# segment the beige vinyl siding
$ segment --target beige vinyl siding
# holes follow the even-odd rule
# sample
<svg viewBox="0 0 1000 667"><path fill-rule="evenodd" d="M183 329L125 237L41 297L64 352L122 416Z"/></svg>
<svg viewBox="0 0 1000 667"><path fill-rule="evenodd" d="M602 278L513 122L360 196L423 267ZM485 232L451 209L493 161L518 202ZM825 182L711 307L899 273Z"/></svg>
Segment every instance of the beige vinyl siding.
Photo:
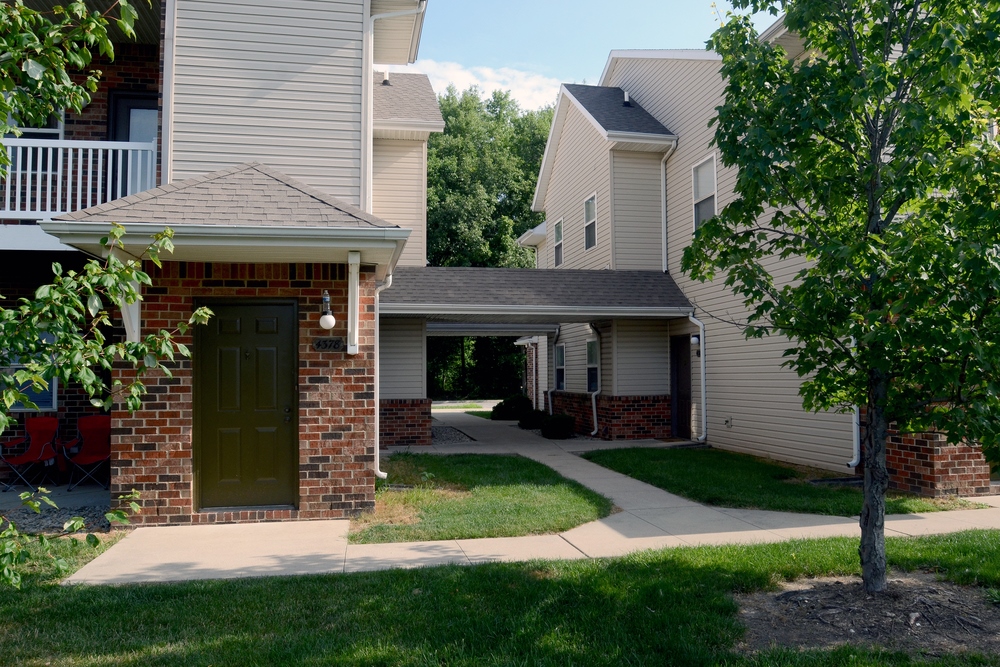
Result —
<svg viewBox="0 0 1000 667"><path fill-rule="evenodd" d="M654 153L626 152L612 151L614 260L614 268L618 270L662 270L662 221L660 187L660 163L662 155Z"/></svg>
<svg viewBox="0 0 1000 667"><path fill-rule="evenodd" d="M172 126L173 174L174 181L249 161L259 161L357 206L360 202L362 51L364 1L360 0L287 0L277 4L269 0L177 0Z"/></svg>
<svg viewBox="0 0 1000 667"><path fill-rule="evenodd" d="M422 141L377 140L373 144L373 214L389 222L413 230L398 263L405 266L426 266L426 143Z"/></svg>
<svg viewBox="0 0 1000 667"><path fill-rule="evenodd" d="M563 262L558 269L603 269L611 266L610 181L610 154L609 145L573 103L566 102L569 106L563 131L557 150L545 201L546 227L547 266L554 266L553 248L555 222L563 219ZM596 191L597 199L596 246L585 250L584 203Z"/></svg>
<svg viewBox="0 0 1000 667"><path fill-rule="evenodd" d="M558 343L566 345L566 391L578 393L587 393L587 370L586 347L587 340L596 339L588 323L569 323L561 326ZM612 391L613 363L613 330L610 322L597 322L601 345L601 357L600 378L602 393L609 395ZM554 364L549 371L549 384L554 387ZM554 353L550 344L549 356L554 360Z"/></svg>
<svg viewBox="0 0 1000 667"><path fill-rule="evenodd" d="M668 262L670 273L697 308L697 315L706 325L709 443L715 446L841 471L851 456L851 416L832 413L811 414L802 409L797 375L781 367L783 351L790 345L787 339L775 337L747 342L738 328L726 322L745 318L746 312L741 302L719 281L702 285L689 279L680 270L681 255L693 233L692 167L713 153L710 143L714 131L707 125L721 99L723 88L717 62L644 59L622 60L607 84L626 88L638 103L679 136L679 146L667 164ZM732 198L736 171L717 165L717 207L720 211ZM696 433L700 431L698 358L692 354L695 415L692 423ZM777 274L779 282L790 280L799 266L787 261ZM679 322L673 333L697 333L694 325ZM731 428L724 425L725 419L731 419Z"/></svg>
<svg viewBox="0 0 1000 667"><path fill-rule="evenodd" d="M418 319L388 319L383 317L379 325L380 331L380 398L395 399L426 398L426 321Z"/></svg>
<svg viewBox="0 0 1000 667"><path fill-rule="evenodd" d="M616 320L615 325L615 377L614 394L621 396L670 394L670 352L669 343L670 329L669 322L664 320Z"/></svg>
<svg viewBox="0 0 1000 667"><path fill-rule="evenodd" d="M535 268L542 269L552 268L551 264L552 260L552 254L549 250L549 245L546 238L535 247Z"/></svg>

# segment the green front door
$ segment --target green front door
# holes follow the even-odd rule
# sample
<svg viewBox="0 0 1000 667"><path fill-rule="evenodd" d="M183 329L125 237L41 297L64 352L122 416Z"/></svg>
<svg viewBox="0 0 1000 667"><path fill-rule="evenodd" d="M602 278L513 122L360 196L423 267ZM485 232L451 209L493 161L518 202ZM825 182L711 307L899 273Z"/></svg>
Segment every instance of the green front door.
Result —
<svg viewBox="0 0 1000 667"><path fill-rule="evenodd" d="M296 388L297 380L296 342L298 337L295 303L209 304L215 314L206 326L196 327L194 363L195 439L193 444L199 508L287 506L296 504L298 492L298 461Z"/></svg>

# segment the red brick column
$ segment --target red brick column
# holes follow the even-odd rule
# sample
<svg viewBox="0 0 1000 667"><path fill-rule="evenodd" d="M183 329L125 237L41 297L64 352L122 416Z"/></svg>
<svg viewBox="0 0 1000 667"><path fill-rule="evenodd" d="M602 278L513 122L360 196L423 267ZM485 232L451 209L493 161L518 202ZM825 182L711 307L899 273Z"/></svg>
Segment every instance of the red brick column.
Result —
<svg viewBox="0 0 1000 667"><path fill-rule="evenodd" d="M611 396L599 394L597 398L598 418L598 438L609 440L667 439L671 437L671 396L663 395L631 396ZM574 417L576 432L582 435L589 435L593 430L593 409L590 394L558 391L553 394L553 412L568 414Z"/></svg>
<svg viewBox="0 0 1000 667"><path fill-rule="evenodd" d="M938 497L950 495L975 496L991 494L990 468L984 457L980 448L964 444L948 444L945 434L931 433L902 435L892 431L887 444L887 466L890 476L890 487L930 497Z"/></svg>
<svg viewBox="0 0 1000 667"><path fill-rule="evenodd" d="M431 399L380 399L380 448L399 446L426 446L431 444L432 437L431 422Z"/></svg>
<svg viewBox="0 0 1000 667"><path fill-rule="evenodd" d="M112 440L112 496L135 488L141 492L142 514L134 519L135 525L150 525L342 518L374 507L374 298L375 278L373 272L361 272L359 354L314 351L310 343L315 336L346 336L345 318L338 316L338 326L329 334L317 325L323 289L328 289L335 312L345 313L347 305L346 265L220 264L166 262L162 269L146 266L154 285L144 290L143 323L145 332L172 327L188 318L199 297L243 299L262 298L295 298L299 305L299 505L297 509L254 509L220 512L199 512L194 503L192 365L186 358L172 364L172 379L160 374L146 381L148 394L142 410L131 416L117 409ZM192 347L191 331L177 340ZM127 371L115 369L115 378L127 380Z"/></svg>

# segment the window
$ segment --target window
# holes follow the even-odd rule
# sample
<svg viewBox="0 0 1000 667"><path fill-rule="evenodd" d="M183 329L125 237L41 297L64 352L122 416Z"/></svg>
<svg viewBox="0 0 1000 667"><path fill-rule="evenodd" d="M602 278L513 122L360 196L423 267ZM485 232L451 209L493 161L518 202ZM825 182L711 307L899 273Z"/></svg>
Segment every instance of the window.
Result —
<svg viewBox="0 0 1000 667"><path fill-rule="evenodd" d="M599 387L599 373L600 355L599 342L596 340L588 340L586 344L587 360L587 392L596 392Z"/></svg>
<svg viewBox="0 0 1000 667"><path fill-rule="evenodd" d="M561 219L555 224L554 229L555 244L554 245L554 266L558 266L562 264L563 260L563 223Z"/></svg>
<svg viewBox="0 0 1000 667"><path fill-rule="evenodd" d="M693 168L694 219L694 229L697 230L703 222L717 215L716 206L716 180L715 157L713 156Z"/></svg>
<svg viewBox="0 0 1000 667"><path fill-rule="evenodd" d="M585 249L590 249L596 245L596 193L586 200L584 207L584 211Z"/></svg>
<svg viewBox="0 0 1000 667"><path fill-rule="evenodd" d="M52 378L48 383L48 388L42 391L35 391L30 382L20 387L20 391L28 396L28 397L38 408L37 410L25 407L22 403L18 402L13 404L10 409L13 412L49 412L56 411L58 406L58 378ZM15 366L0 369L0 373L6 374L12 373L22 366Z"/></svg>
<svg viewBox="0 0 1000 667"><path fill-rule="evenodd" d="M555 360L554 364L555 368L555 390L565 390L565 345L561 344L555 346L555 352L554 356Z"/></svg>

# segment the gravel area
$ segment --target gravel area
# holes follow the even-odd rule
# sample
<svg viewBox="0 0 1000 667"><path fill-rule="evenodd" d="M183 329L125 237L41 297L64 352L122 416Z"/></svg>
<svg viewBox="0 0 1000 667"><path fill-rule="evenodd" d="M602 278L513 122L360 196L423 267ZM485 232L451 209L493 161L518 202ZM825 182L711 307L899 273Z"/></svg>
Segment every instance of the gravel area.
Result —
<svg viewBox="0 0 1000 667"><path fill-rule="evenodd" d="M464 433L450 426L438 425L432 425L432 442L444 444L449 443L471 442L473 439Z"/></svg>
<svg viewBox="0 0 1000 667"><path fill-rule="evenodd" d="M38 514L28 508L20 508L6 511L3 516L13 523L20 533L27 534L57 534L62 532L64 524L69 520L75 517L83 517L89 532L106 532L110 527L109 522L105 519L104 515L110 508L106 505L61 509L45 508ZM6 528L6 522L0 522L0 529Z"/></svg>

